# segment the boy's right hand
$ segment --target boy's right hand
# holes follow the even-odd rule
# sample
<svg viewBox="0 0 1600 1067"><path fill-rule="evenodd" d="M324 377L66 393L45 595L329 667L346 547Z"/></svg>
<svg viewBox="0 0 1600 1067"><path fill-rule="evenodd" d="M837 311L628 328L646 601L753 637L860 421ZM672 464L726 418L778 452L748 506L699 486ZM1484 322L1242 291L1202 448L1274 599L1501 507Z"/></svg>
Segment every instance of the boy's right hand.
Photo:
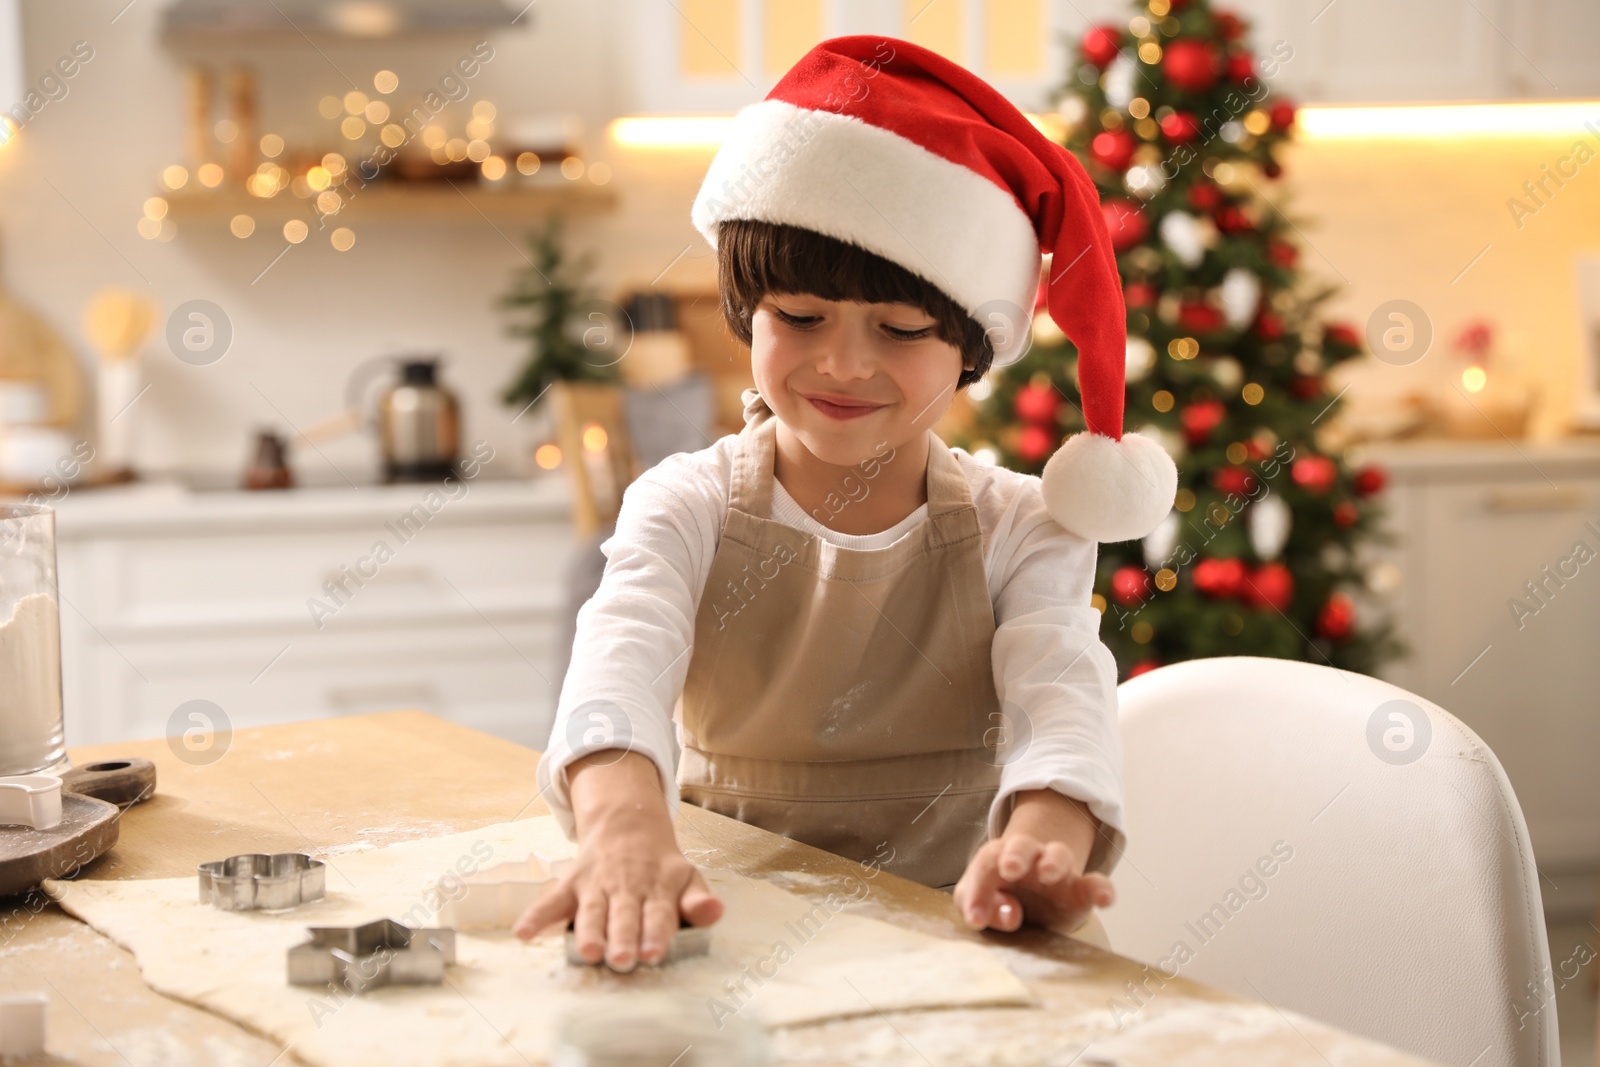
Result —
<svg viewBox="0 0 1600 1067"><path fill-rule="evenodd" d="M694 926L710 925L722 916L723 902L710 892L697 868L679 852L655 763L638 753L609 750L588 755L568 766L568 777L579 842L575 863L557 884L519 918L512 931L524 940L551 926L574 918L578 951L589 963L605 962L615 970L629 971L638 963L659 963L680 923L680 915Z"/></svg>

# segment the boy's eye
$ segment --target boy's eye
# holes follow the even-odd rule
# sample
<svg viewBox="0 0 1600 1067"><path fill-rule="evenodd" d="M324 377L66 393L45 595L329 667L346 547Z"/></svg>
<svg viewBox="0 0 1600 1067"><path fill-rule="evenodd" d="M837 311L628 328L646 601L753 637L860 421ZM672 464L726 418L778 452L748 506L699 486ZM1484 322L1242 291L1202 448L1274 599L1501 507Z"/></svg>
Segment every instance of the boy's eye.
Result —
<svg viewBox="0 0 1600 1067"><path fill-rule="evenodd" d="M803 328L815 324L820 318L816 316L802 316L792 315L774 306L773 310L779 320L786 324L794 327Z"/></svg>
<svg viewBox="0 0 1600 1067"><path fill-rule="evenodd" d="M883 328L888 335L894 339L907 341L921 339L933 333L934 326L928 326L915 329L903 329L885 324Z"/></svg>

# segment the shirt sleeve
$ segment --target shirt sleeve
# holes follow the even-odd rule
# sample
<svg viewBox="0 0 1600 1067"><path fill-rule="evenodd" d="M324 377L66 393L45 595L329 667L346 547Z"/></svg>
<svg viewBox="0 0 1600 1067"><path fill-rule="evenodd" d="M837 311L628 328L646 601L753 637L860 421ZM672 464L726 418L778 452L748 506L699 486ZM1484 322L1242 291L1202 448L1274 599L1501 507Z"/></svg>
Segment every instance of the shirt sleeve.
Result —
<svg viewBox="0 0 1600 1067"><path fill-rule="evenodd" d="M1097 636L1102 615L1090 604L1098 545L1060 528L1047 514L1037 478L998 469L996 494L1006 498L987 550L997 625L992 647L992 667L1003 720L1001 782L988 822L991 838L1002 833L1018 792L1048 788L1084 803L1101 825L1085 869L1110 873L1124 849L1124 827L1121 740L1116 712L1116 663L1109 649Z"/></svg>
<svg viewBox="0 0 1600 1067"><path fill-rule="evenodd" d="M551 735L537 768L537 788L568 839L576 838L567 771L571 762L593 752L610 749L639 752L657 766L670 816L676 816L679 804L674 757L672 712L687 676L697 608L711 564L725 507L728 463L724 442L696 453L671 456L633 482L624 492L614 534L600 544L607 561L599 588L578 612L572 658L562 685Z"/></svg>

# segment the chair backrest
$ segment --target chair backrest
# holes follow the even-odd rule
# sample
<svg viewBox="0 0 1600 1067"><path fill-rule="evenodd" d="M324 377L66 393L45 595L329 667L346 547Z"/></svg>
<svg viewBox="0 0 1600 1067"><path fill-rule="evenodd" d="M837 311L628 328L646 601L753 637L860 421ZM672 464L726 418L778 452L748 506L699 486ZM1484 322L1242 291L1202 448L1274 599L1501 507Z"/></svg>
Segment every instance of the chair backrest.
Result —
<svg viewBox="0 0 1600 1067"><path fill-rule="evenodd" d="M1554 993L1539 881L1522 812L1497 758L1468 727L1429 701L1377 679L1305 663L1246 657L1195 660L1158 669L1124 683L1118 691L1125 758L1128 848L1116 869L1117 903L1101 915L1114 950L1154 966L1157 976L1143 986L1158 998L1161 979L1181 975L1329 1023L1447 1065L1542 1067L1559 1063Z"/></svg>

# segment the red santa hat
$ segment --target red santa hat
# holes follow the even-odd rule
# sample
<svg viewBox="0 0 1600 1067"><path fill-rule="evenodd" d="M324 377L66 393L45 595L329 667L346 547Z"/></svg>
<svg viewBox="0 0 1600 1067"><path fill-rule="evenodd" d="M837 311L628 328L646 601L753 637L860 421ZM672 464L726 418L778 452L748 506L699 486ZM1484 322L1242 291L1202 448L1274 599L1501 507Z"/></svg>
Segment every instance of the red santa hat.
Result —
<svg viewBox="0 0 1600 1067"><path fill-rule="evenodd" d="M802 227L875 252L936 286L989 330L998 363L1024 352L1046 252L1052 253L1050 275L1041 282L1047 311L1079 350L1078 377L1087 431L1069 438L1044 466L1043 495L1050 514L1062 527L1089 539L1108 542L1139 538L1154 529L1173 507L1177 476L1172 460L1154 440L1122 431L1127 328L1120 279L1094 184L1073 155L1043 135L993 87L955 63L910 42L876 36L849 36L823 41L797 62L762 101L741 109L706 175L692 208L691 221L715 249L718 224L728 219L751 219Z"/></svg>

